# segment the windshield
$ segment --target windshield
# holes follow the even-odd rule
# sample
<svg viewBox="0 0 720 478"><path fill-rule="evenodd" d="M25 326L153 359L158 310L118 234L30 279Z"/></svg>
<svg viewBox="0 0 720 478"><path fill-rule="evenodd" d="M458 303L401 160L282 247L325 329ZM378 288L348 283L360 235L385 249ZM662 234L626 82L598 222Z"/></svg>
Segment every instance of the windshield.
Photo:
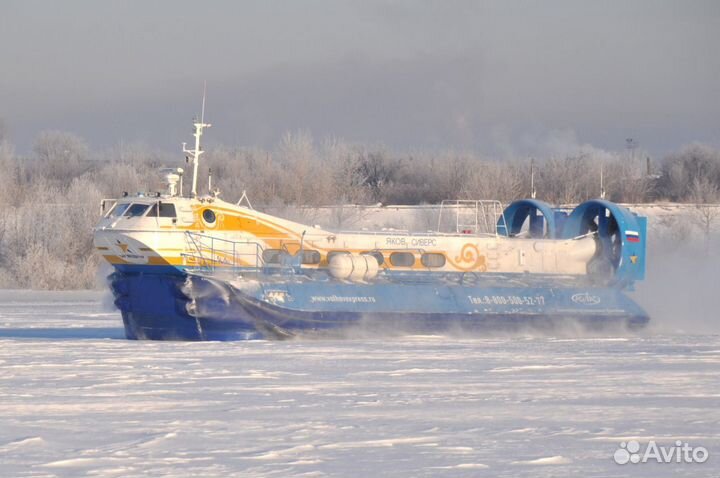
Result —
<svg viewBox="0 0 720 478"><path fill-rule="evenodd" d="M117 204L112 210L110 214L110 216L117 217L121 216L123 214L130 204L128 203L125 203L121 204Z"/></svg>
<svg viewBox="0 0 720 478"><path fill-rule="evenodd" d="M124 215L126 217L136 217L141 216L151 207L147 204L132 204L127 210Z"/></svg>

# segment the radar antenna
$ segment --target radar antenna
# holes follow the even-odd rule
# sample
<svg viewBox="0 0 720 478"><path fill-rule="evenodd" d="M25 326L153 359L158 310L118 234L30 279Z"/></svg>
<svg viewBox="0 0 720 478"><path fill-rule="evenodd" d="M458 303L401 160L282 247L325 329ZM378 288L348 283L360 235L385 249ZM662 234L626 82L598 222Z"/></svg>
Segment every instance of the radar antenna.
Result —
<svg viewBox="0 0 720 478"><path fill-rule="evenodd" d="M204 117L206 98L206 82L204 82L203 95L200 121L195 120L193 124L195 129L194 135L195 139L195 148L192 150L188 150L185 143L182 144L184 153L188 155L188 158L191 162L193 167L193 171L191 195L193 198L197 196L197 183L199 158L203 151L201 147L201 138L204 129L213 126L210 124L204 122Z"/></svg>

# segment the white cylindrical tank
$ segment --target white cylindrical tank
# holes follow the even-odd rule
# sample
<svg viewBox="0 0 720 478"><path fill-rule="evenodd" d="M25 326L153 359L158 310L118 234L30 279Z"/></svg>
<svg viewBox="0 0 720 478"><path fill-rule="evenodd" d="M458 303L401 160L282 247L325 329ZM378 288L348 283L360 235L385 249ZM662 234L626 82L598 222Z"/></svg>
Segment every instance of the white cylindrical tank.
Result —
<svg viewBox="0 0 720 478"><path fill-rule="evenodd" d="M337 254L332 256L329 262L329 272L332 277L339 279L355 281L365 281L373 279L377 276L379 265L376 258L370 255L364 254L359 255L348 253L343 254Z"/></svg>
<svg viewBox="0 0 720 478"><path fill-rule="evenodd" d="M375 255L369 254L363 254L362 256L367 260L368 270L366 276L366 280L374 279L377 275L379 271L380 267L377 259Z"/></svg>
<svg viewBox="0 0 720 478"><path fill-rule="evenodd" d="M362 271L362 274L358 280L362 280L366 281L374 279L378 273L379 265L376 258L372 255L368 254L362 254L356 257L355 262L359 263L359 267L355 267L356 271L358 270Z"/></svg>
<svg viewBox="0 0 720 478"><path fill-rule="evenodd" d="M353 263L351 253L345 254L336 254L331 257L328 265L330 275L335 278L342 279L348 279L352 273L353 269Z"/></svg>

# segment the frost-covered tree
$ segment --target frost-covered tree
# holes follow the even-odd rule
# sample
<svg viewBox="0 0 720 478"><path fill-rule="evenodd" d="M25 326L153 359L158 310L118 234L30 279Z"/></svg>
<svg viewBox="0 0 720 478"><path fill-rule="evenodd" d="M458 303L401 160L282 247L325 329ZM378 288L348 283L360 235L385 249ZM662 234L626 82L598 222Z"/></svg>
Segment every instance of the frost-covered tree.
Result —
<svg viewBox="0 0 720 478"><path fill-rule="evenodd" d="M52 178L59 182L68 182L88 168L86 163L89 158L89 148L85 141L74 133L55 131L44 131L37 136L33 145L33 150L36 159L39 163L39 168L46 178Z"/></svg>
<svg viewBox="0 0 720 478"><path fill-rule="evenodd" d="M661 191L667 198L677 201L692 201L693 189L697 181L710 183L720 187L720 151L702 144L693 144L683 148L680 152L669 155L662 163L662 174L659 186Z"/></svg>
<svg viewBox="0 0 720 478"><path fill-rule="evenodd" d="M691 187L690 196L695 204L695 213L693 218L702 231L706 249L706 252L709 252L711 236L715 224L720 217L720 208L717 204L720 197L720 188L708 178L699 177L695 178Z"/></svg>

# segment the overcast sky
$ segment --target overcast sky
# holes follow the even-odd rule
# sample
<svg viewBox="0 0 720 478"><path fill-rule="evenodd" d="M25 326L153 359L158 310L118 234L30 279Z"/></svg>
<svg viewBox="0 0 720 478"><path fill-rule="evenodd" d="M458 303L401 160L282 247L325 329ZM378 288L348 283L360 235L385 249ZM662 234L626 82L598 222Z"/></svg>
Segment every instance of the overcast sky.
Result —
<svg viewBox="0 0 720 478"><path fill-rule="evenodd" d="M553 141L592 145L606 149L623 149L626 137L634 137L642 147L659 156L694 140L720 146L720 1L422 1L165 1L56 1L0 0L0 115L19 151L28 151L37 132L49 129L75 132L97 149L135 139L171 151L190 138L190 120L200 107L203 79L209 84L206 119L214 123L207 140L228 145L273 145L285 131L307 129L318 139L331 136L398 149L474 149L494 155L540 154Z"/></svg>

